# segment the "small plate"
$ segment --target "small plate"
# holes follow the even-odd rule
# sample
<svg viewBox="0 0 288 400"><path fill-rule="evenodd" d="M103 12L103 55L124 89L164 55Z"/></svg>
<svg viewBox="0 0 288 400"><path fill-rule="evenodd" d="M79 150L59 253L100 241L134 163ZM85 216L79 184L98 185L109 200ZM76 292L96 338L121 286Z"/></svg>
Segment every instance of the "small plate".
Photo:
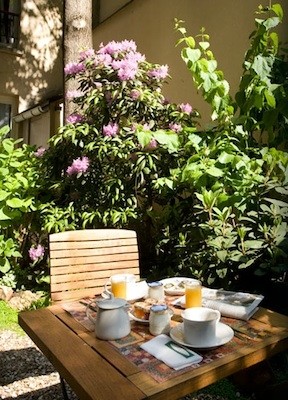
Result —
<svg viewBox="0 0 288 400"><path fill-rule="evenodd" d="M163 279L159 282L162 282L164 286L165 294L170 295L183 295L185 291L183 283L189 281L197 281L197 279L190 278L186 277L172 277L174 278L169 278Z"/></svg>
<svg viewBox="0 0 288 400"><path fill-rule="evenodd" d="M130 311L129 310L128 314L131 319L140 323L145 324L149 324L149 320L140 319L134 316L134 314Z"/></svg>
<svg viewBox="0 0 288 400"><path fill-rule="evenodd" d="M177 343L184 346L196 349L200 349L204 350L211 349L218 347L227 343L233 338L234 334L233 329L229 326L223 323L219 322L216 326L216 335L214 339L208 343L195 344L191 344L185 343L184 336L183 327L183 323L179 324L170 330L170 335L172 339Z"/></svg>

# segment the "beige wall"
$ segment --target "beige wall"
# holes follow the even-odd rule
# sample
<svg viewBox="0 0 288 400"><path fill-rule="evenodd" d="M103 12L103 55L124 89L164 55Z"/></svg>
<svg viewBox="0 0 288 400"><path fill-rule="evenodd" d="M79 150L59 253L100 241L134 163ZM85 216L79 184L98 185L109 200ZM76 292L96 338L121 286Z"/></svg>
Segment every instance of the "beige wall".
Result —
<svg viewBox="0 0 288 400"><path fill-rule="evenodd" d="M218 61L218 65L231 85L232 93L236 90L241 74L241 66L244 54L249 43L248 36L254 28L254 12L261 0L133 0L118 12L114 14L94 30L93 35L94 46L97 50L100 43L112 40L134 39L138 47L139 51L146 55L148 61L169 65L172 78L163 91L172 102L189 102L205 116L204 122L209 120L209 108L197 94L190 75L180 56L180 47L174 48L179 36L174 30L174 17L184 20L188 34L195 36L203 25L211 37L211 47ZM13 102L13 113L18 113L36 106L44 100L61 95L62 91L62 0L22 0L20 52L3 51L0 47L0 96L8 96ZM15 124L20 136L34 138L36 146L43 145L56 130L59 123L58 102L49 105L49 118L44 114L28 122ZM280 30L282 38L288 39L288 0L279 0L284 9L285 19ZM118 0L117 4L125 3L125 0Z"/></svg>
<svg viewBox="0 0 288 400"><path fill-rule="evenodd" d="M211 42L211 48L218 62L218 68L224 71L226 78L231 85L232 93L236 90L242 71L241 65L249 43L248 38L254 27L254 12L258 7L260 0L142 0L135 0L119 12L111 17L94 30L93 41L94 47L98 49L99 43L114 40L135 39L139 51L145 54L148 61L169 65L170 74L172 78L164 92L171 101L178 102L189 102L203 114L209 115L209 109L194 88L190 74L180 56L180 47L175 48L176 41L181 37L174 30L174 18L185 20L185 25L188 34L194 36L198 34L202 26L210 36ZM287 21L288 15L287 0L282 0L281 3L287 14L281 28L281 35L287 39Z"/></svg>
<svg viewBox="0 0 288 400"><path fill-rule="evenodd" d="M17 108L13 113L14 115L36 106L44 100L54 97L62 93L62 11L63 1L59 0L23 0L21 9L20 36L19 50L13 51L0 49L0 95L12 96L17 99ZM35 137L40 138L39 144L46 140L50 135L50 126L43 115L43 124L37 123L37 134L31 133L30 137ZM13 136L17 136L17 127L20 135L27 136L27 127L33 126L34 120L27 123L14 124L14 129ZM38 145L38 141L34 144Z"/></svg>

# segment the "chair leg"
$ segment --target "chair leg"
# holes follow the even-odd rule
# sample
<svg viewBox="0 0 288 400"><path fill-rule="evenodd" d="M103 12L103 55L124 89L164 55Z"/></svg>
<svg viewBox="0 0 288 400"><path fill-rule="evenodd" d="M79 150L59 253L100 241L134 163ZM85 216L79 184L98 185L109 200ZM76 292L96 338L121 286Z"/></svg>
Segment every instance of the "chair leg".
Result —
<svg viewBox="0 0 288 400"><path fill-rule="evenodd" d="M60 376L60 380L62 391L63 396L64 400L69 400L69 399L66 388L64 379Z"/></svg>

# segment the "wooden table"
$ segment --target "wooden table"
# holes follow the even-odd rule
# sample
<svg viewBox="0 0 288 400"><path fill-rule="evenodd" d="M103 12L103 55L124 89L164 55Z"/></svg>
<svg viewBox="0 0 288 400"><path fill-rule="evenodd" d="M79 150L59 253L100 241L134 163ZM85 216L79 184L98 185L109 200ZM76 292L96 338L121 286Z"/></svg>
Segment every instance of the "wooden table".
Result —
<svg viewBox="0 0 288 400"><path fill-rule="evenodd" d="M274 333L249 345L244 341L230 354L194 369L193 368L161 383L158 382L127 359L108 342L96 339L94 334L77 321L59 305L47 307L49 308L23 312L19 313L19 324L30 337L68 383L80 399L107 400L130 400L146 399L157 400L161 399L170 400L176 399L196 391L232 374L247 368L278 353L288 349L288 317L266 309L260 308L253 318L267 332Z"/></svg>

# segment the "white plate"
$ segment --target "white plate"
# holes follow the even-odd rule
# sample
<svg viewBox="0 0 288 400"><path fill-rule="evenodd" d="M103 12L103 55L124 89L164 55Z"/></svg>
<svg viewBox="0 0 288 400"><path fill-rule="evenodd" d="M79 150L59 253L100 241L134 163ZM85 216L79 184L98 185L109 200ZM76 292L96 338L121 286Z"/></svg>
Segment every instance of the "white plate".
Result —
<svg viewBox="0 0 288 400"><path fill-rule="evenodd" d="M173 300L171 304L175 306L182 307L180 308L185 308L185 296L181 296L183 297L180 297L175 300Z"/></svg>
<svg viewBox="0 0 288 400"><path fill-rule="evenodd" d="M183 295L185 291L184 287L179 286L180 283L180 286L182 282L189 281L197 281L197 279L190 278L186 277L176 277L172 278L169 278L163 279L159 282L162 282L164 286L165 293L168 295ZM168 286L172 285L174 286L169 287L165 287L166 285Z"/></svg>
<svg viewBox="0 0 288 400"><path fill-rule="evenodd" d="M149 324L149 320L142 319L135 317L133 313L130 311L129 310L128 314L131 319L140 323L145 324Z"/></svg>
<svg viewBox="0 0 288 400"><path fill-rule="evenodd" d="M225 324L219 322L216 326L216 334L215 338L211 341L206 343L191 344L185 343L183 329L183 323L179 324L175 327L170 330L170 335L172 339L177 343L184 346L196 349L212 349L225 344L229 342L234 336L234 332L232 328Z"/></svg>

